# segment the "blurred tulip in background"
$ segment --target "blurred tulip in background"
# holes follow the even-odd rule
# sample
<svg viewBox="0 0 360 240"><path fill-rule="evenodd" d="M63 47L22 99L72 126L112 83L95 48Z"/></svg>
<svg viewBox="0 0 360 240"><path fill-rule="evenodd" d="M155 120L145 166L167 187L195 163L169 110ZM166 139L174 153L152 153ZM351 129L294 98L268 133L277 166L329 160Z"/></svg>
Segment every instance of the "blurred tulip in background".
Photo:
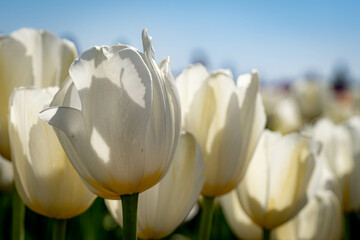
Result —
<svg viewBox="0 0 360 240"><path fill-rule="evenodd" d="M33 29L22 28L8 35L0 36L0 154L5 158L10 160L10 150L8 132L8 103L10 94L13 88L23 86L34 86L39 88L43 88L51 86L58 86L64 81L68 74L68 68L77 56L75 45L71 42L65 39L61 39L47 31L40 31Z"/></svg>
<svg viewBox="0 0 360 240"><path fill-rule="evenodd" d="M287 221L296 215L305 205L308 199L308 187L316 162L316 155L319 147L309 138L296 133L282 136L281 134L266 130L262 136L244 178L237 188L237 193L241 204L244 210L247 214L256 224L265 229L271 230Z"/></svg>
<svg viewBox="0 0 360 240"><path fill-rule="evenodd" d="M259 91L259 79L258 74L255 70L251 75L249 74L239 76L236 86L229 71L222 70L209 74L202 65L198 64L189 67L180 74L177 79L177 84L179 91L182 109L182 128L186 131L191 132L199 142L202 150L206 167L205 173L206 179L204 187L202 191L202 195L210 197L220 196L234 189L241 179L245 172L248 164L265 125L265 115Z"/></svg>
<svg viewBox="0 0 360 240"><path fill-rule="evenodd" d="M52 127L48 125L38 118L38 113L49 105L58 88L54 87L45 89L25 88L20 88L13 91L10 101L9 126L9 131L16 187L25 204L34 211L41 214L52 218L65 219L73 217L82 213L89 208L96 196L88 190L70 163Z"/></svg>
<svg viewBox="0 0 360 240"><path fill-rule="evenodd" d="M360 177L360 164L359 153L360 149L358 145L360 138L360 121L359 117L354 117L341 124L335 124L328 119L321 119L317 121L312 130L315 139L322 143L322 149L321 154L326 160L326 164L339 181L341 186L341 192L339 199L341 200L344 211L348 212L358 210L360 206L360 189L359 185Z"/></svg>

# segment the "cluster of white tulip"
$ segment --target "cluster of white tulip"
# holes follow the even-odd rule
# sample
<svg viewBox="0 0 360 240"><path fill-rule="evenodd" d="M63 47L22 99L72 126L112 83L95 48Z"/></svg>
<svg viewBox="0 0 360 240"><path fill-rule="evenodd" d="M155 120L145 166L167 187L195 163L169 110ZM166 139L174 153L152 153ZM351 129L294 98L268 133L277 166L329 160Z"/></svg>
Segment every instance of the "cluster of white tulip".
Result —
<svg viewBox="0 0 360 240"><path fill-rule="evenodd" d="M74 44L67 40L63 40L46 31L22 29L0 39L0 189L10 189L14 180L16 190L27 207L40 214L57 219L69 219L86 211L97 196L103 198L110 213L123 229L125 239L158 239L170 235L184 220L194 206L201 203L201 217L198 237L205 240L210 238L215 199L218 198L228 223L236 236L243 239L339 239L342 233L343 212L352 212L360 208L360 123L360 118L355 116L337 125L325 117L312 124L307 124L324 112L323 90L313 82L297 82L289 94L274 90L259 90L259 76L257 71L239 76L235 82L230 71L221 70L210 73L200 64L189 66L175 80L171 74L169 57L156 65L151 40L144 29L142 36L144 53L128 45L103 46L90 48L78 58ZM64 222L54 228L54 237L64 236ZM345 119L352 114L341 112L336 121ZM264 129L268 117L268 126L287 135Z"/></svg>

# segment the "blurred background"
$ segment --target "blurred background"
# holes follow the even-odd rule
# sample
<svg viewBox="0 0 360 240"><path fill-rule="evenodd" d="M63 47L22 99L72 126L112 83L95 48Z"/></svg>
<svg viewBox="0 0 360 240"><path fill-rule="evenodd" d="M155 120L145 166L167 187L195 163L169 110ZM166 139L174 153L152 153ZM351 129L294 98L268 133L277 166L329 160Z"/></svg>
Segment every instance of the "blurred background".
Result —
<svg viewBox="0 0 360 240"><path fill-rule="evenodd" d="M280 129L278 121L293 122L288 119L283 120L269 109L273 109L270 103L279 104L277 99L265 99L282 89L287 92L296 80L302 79L329 84L334 91L341 91L360 85L360 2L350 1L210 1L121 1L105 1L101 3L92 1L10 1L2 0L0 6L0 34L7 34L24 27L48 30L61 37L74 41L80 54L93 45L112 45L118 42L142 49L141 38L141 30L146 27L153 40L157 62L170 55L173 74L176 76L191 63L201 62L211 71L221 68L231 69L235 79L239 74L246 73L255 68L259 70L262 85L269 87L276 86L276 91L265 89L263 95L268 116L268 127L285 133L298 130L305 120L295 120L293 125ZM121 239L122 232L106 209L102 199L98 198L87 212L69 221L67 226L67 239ZM51 221L27 209L26 214L26 239L48 239L51 234ZM0 193L0 239L10 239L11 213L11 193ZM217 208L215 213L213 226L217 226L212 234L212 239L235 239L224 219L221 209ZM194 219L178 228L175 233L179 233L191 239L196 235L200 218L198 214ZM302 115L309 121L326 112L330 116L337 108L326 110L320 106L321 110L304 114L305 110L298 104ZM294 89L295 97L302 96L301 85ZM288 104L281 105L282 112L290 116L286 111ZM346 105L349 101L348 96L340 95L337 99L345 98ZM355 94L351 99L351 105L357 99ZM346 116L335 116L339 121ZM319 89L312 94L318 95Z"/></svg>
<svg viewBox="0 0 360 240"><path fill-rule="evenodd" d="M101 3L94 1L5 1L1 2L0 15L0 33L8 34L17 29L24 27L49 30L59 36L67 38L75 42L80 53L95 45L112 45L116 42L132 45L142 50L141 31L145 26L153 38L158 63L167 56L171 57L172 69L176 75L190 63L202 62L211 70L222 68L230 68L235 76L241 73L248 72L255 68L259 69L262 83L287 82L300 77L313 76L330 79L340 70L346 72L351 81L360 82L360 14L360 3L355 1L263 1L183 1L179 2L167 1L105 1Z"/></svg>

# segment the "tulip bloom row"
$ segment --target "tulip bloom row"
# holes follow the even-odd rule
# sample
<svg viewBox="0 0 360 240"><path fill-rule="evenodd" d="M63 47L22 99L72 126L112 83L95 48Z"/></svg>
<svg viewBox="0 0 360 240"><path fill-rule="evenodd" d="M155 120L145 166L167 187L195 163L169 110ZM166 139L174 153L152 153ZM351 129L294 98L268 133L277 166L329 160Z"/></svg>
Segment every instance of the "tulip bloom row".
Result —
<svg viewBox="0 0 360 240"><path fill-rule="evenodd" d="M335 125L324 118L303 133L281 134L265 129L266 117L259 89L259 77L257 71L239 76L235 85L231 72L223 69L210 74L202 65L193 65L184 70L175 81L171 73L169 57L156 65L151 40L144 29L142 36L144 53L128 45L93 47L86 51L78 58L74 44L46 32L29 29L22 29L0 39L0 155L13 163L15 187L26 206L38 213L54 219L69 219L86 211L97 196L104 198L107 207L114 219L123 227L125 239L156 239L166 237L179 226L202 194L202 205L199 239L209 239L215 198L219 198L224 213L235 234L244 239L268 238L289 239L335 239L340 238L342 210L351 211L360 208L360 201L357 197L357 184L355 144L360 137L360 119L355 117L342 125ZM11 177L11 163L5 162L0 170ZM355 150L337 147L345 142ZM318 219L327 213L325 222ZM346 163L340 163L339 158L346 158Z"/></svg>

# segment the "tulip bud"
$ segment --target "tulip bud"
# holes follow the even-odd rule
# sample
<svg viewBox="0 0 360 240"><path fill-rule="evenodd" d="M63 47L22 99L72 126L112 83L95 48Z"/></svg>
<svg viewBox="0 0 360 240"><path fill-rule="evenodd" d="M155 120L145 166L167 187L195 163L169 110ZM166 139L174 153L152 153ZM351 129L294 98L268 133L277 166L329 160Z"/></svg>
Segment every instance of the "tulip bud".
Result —
<svg viewBox="0 0 360 240"><path fill-rule="evenodd" d="M340 239L342 227L342 213L341 204L337 196L340 186L337 180L331 172L325 167L321 165L317 171L316 169L314 175L320 175L318 176L313 176L311 180L315 179L315 184L312 184L315 191L314 197L310 199L305 207L301 210L297 216L279 227L273 232L274 239L285 239L283 240L292 239L306 239L321 240ZM321 164L317 164L317 168Z"/></svg>
<svg viewBox="0 0 360 240"><path fill-rule="evenodd" d="M342 225L341 208L340 202L337 195L340 190L340 185L332 173L324 166L324 159L317 159L315 168L306 191L309 198L307 203L296 216L278 227L274 228L271 235L271 239L287 240L306 239L339 239L341 232ZM248 240L262 239L261 227L254 222L245 212L239 201L239 192L235 190L230 193L220 198L222 208L226 218L232 230L240 239Z"/></svg>
<svg viewBox="0 0 360 240"><path fill-rule="evenodd" d="M296 81L292 88L293 93L303 116L305 120L311 120L321 115L323 111L324 103L324 94L323 92L327 90L319 82L315 81L310 81L300 80Z"/></svg>
<svg viewBox="0 0 360 240"><path fill-rule="evenodd" d="M280 225L296 215L307 202L307 189L315 164L315 157L318 146L309 138L295 133L283 136L276 132L265 131L262 136L244 178L237 188L237 193L241 204L248 215L255 223L264 228L270 230Z"/></svg>
<svg viewBox="0 0 360 240"><path fill-rule="evenodd" d="M20 196L28 207L38 213L50 217L61 219L71 218L84 212L92 203L96 196L89 191L83 183L67 158L52 128L38 118L39 111L49 106L52 99L58 88L37 89L33 88L21 88L14 90L11 96L9 108L9 132L11 147L14 171L15 184Z"/></svg>
<svg viewBox="0 0 360 240"><path fill-rule="evenodd" d="M73 63L69 70L70 79L63 86L52 105L58 107L52 107L40 113L40 117L58 130L58 136L63 147L74 167L90 190L101 197L109 199L120 199L120 196L142 192L156 184L166 173L173 157L178 140L181 116L177 91L169 68L169 59L164 60L159 67L155 64L153 51L150 38L144 29L143 36L144 54L131 46L117 44L111 47L104 46L92 48L83 53L81 57Z"/></svg>
<svg viewBox="0 0 360 240"><path fill-rule="evenodd" d="M177 79L177 85L179 90L182 108L183 130L191 132L199 142L202 150L206 167L205 173L206 179L202 194L209 197L214 197L222 195L234 189L241 179L244 174L265 124L265 115L262 104L261 98L258 92L259 79L256 71L251 75L241 75L237 81L237 86L235 85L230 72L222 70L209 75L206 70L202 65L194 65L183 71Z"/></svg>
<svg viewBox="0 0 360 240"><path fill-rule="evenodd" d="M278 131L284 134L285 134L300 130L302 126L302 121L300 112L298 108L298 107L293 99L289 97L287 97L278 102L278 103L275 107L272 125L273 130Z"/></svg>
<svg viewBox="0 0 360 240"><path fill-rule="evenodd" d="M147 239L157 239L162 238L170 234L185 218L192 208L199 196L205 180L204 174L205 166L203 161L200 147L193 136L187 132L181 135L177 149L172 163L169 170L164 178L155 186L140 194L139 198L138 219L138 234L140 238ZM122 209L120 200L105 200L107 207L112 215L119 224L122 225Z"/></svg>
<svg viewBox="0 0 360 240"><path fill-rule="evenodd" d="M342 202L343 209L348 212L360 209L360 190L359 186L360 176L360 161L358 161L360 149L358 145L360 138L360 117L354 117L345 122L345 123L336 125L327 119L322 119L317 122L312 130L313 132L314 138L322 143L323 147L321 154L325 158L328 167L336 177L340 183L342 191L339 197Z"/></svg>
<svg viewBox="0 0 360 240"><path fill-rule="evenodd" d="M14 32L10 35L0 36L0 154L5 158L10 160L10 151L8 131L8 99L13 88L23 86L34 86L39 88L43 88L51 86L58 86L68 76L68 69L70 65L77 56L75 45L71 42L67 40L59 38L47 31L39 31L32 29L23 28Z"/></svg>

